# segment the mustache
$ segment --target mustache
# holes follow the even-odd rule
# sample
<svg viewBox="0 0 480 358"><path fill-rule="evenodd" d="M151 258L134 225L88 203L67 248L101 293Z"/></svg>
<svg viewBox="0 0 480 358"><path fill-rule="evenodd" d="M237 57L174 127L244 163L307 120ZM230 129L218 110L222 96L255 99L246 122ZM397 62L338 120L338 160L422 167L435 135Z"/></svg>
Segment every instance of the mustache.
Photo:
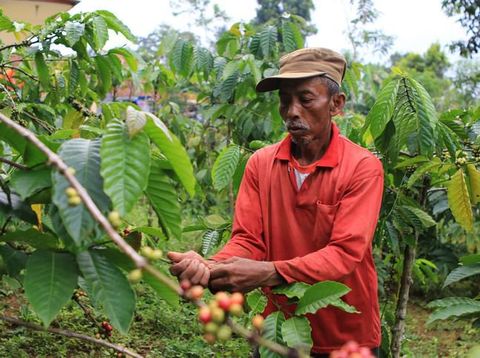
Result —
<svg viewBox="0 0 480 358"><path fill-rule="evenodd" d="M308 130L311 128L306 124L301 122L295 121L291 121L287 120L285 123L287 130L294 129L299 130L297 129Z"/></svg>

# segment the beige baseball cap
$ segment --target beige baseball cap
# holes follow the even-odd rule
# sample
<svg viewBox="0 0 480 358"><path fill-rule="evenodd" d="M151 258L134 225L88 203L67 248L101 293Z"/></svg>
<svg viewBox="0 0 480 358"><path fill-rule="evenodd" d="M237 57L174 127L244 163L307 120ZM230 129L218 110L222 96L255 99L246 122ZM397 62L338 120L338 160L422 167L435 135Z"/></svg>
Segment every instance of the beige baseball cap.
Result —
<svg viewBox="0 0 480 358"><path fill-rule="evenodd" d="M267 77L263 79L257 84L256 89L259 92L265 92L279 89L281 79L288 79L305 78L317 76L324 76L329 78L335 82L340 86L345 74L346 66L346 59L340 54L327 48L305 48L294 51L284 56L280 60L280 70L278 75Z"/></svg>

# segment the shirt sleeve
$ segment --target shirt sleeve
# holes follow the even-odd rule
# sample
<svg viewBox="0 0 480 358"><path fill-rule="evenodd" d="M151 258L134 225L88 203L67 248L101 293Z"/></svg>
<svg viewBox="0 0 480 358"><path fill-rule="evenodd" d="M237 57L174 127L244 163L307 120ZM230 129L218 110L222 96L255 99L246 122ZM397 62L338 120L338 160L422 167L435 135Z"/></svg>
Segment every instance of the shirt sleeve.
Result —
<svg viewBox="0 0 480 358"><path fill-rule="evenodd" d="M379 160L373 156L361 161L357 168L355 176L350 183L343 197L340 202L334 219L330 241L324 248L306 255L288 260L274 262L276 270L288 283L297 282L304 282L312 284L324 280L338 280L352 272L363 259L371 244L378 219L383 193L383 169Z"/></svg>
<svg viewBox="0 0 480 358"><path fill-rule="evenodd" d="M264 260L266 251L263 236L262 212L261 212L257 165L256 163L257 157L254 153L247 163L236 201L235 208L234 219L232 227L232 236L228 243L216 254L211 259L215 261L221 261L234 256L256 260Z"/></svg>

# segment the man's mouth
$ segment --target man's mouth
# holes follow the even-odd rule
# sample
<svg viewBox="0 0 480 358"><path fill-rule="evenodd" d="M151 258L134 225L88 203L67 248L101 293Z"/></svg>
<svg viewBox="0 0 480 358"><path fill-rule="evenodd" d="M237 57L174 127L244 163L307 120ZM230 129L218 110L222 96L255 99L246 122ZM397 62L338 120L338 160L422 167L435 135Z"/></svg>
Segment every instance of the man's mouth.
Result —
<svg viewBox="0 0 480 358"><path fill-rule="evenodd" d="M287 130L290 132L299 132L308 130L308 128L304 126L287 126Z"/></svg>

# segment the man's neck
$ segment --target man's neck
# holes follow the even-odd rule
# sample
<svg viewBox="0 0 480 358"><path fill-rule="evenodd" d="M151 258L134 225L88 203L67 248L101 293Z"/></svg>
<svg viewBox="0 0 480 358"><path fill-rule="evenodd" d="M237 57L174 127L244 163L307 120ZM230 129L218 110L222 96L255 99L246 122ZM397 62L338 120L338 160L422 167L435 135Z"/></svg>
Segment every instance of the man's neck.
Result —
<svg viewBox="0 0 480 358"><path fill-rule="evenodd" d="M293 157L296 159L299 164L303 166L311 164L319 160L325 153L329 145L332 135L331 130L328 133L328 137L324 138L320 138L314 139L306 143L304 142L292 142L292 146L291 148Z"/></svg>

